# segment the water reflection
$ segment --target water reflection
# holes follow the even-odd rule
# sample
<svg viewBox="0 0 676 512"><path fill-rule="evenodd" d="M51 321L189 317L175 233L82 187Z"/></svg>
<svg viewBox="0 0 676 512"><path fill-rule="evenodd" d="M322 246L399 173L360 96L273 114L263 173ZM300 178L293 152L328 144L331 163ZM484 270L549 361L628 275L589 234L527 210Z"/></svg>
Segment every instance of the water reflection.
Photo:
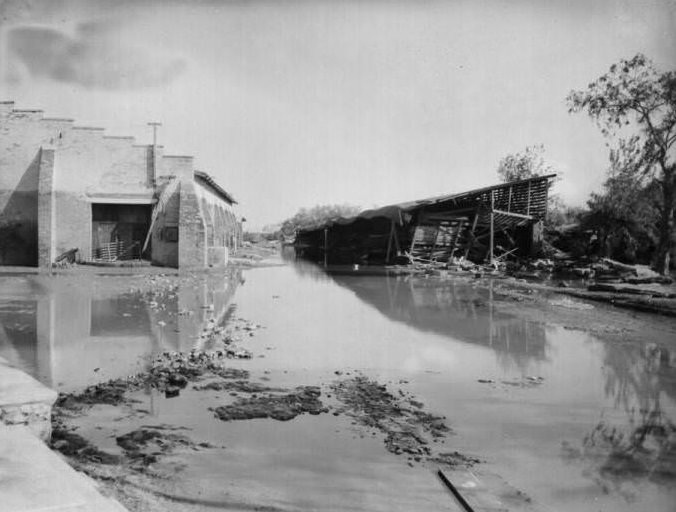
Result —
<svg viewBox="0 0 676 512"><path fill-rule="evenodd" d="M645 484L663 486L676 481L676 353L667 342L647 343L641 339L602 341L577 332L551 328L544 324L502 314L496 308L491 287L464 282L402 275L363 275L361 269L322 267L299 262L294 266L300 276L316 280L330 280L351 291L362 301L393 321L403 323L422 332L430 332L493 349L503 370L510 371L514 366L526 372L533 362L544 362L539 367L548 380L542 391L546 396L547 407L562 399L571 414L570 421L564 414L561 420L575 422L585 418L576 438L559 437L556 441L563 442L562 456L590 479L596 482L604 493L610 493L624 500L636 500L638 489Z"/></svg>
<svg viewBox="0 0 676 512"><path fill-rule="evenodd" d="M577 448L566 442L563 446L563 457L581 460L587 464L587 470L596 473L596 479L603 488L612 489L629 500L634 499L634 495L624 489L624 482L645 480L659 484L673 482L676 478L676 423L674 419L676 399L676 357L670 348L661 344L643 344L639 343L615 344L605 344L604 367L606 396L614 401L615 408L625 414L612 418L602 417Z"/></svg>
<svg viewBox="0 0 676 512"><path fill-rule="evenodd" d="M241 272L234 270L226 274L204 274L187 277L171 276L56 276L17 276L4 281L0 297L0 355L13 365L26 370L47 385L56 389L73 388L105 379L124 376L139 370L144 358L151 353L168 350L189 350L198 344L198 335L207 322L224 322L232 311L229 305L236 288L242 281Z"/></svg>
<svg viewBox="0 0 676 512"><path fill-rule="evenodd" d="M369 275L368 268L360 268L358 272L345 268L329 268L325 270L318 266L299 261L294 266L299 275L316 280L332 280L339 285L353 291L357 297L394 321L404 323L418 330L447 336L456 340L487 346L494 350L503 369L508 370L516 369L524 372L533 361L548 361L548 344L545 324L497 312L494 303L492 282L486 288L452 280L429 279L410 275L389 275L381 270L379 275Z"/></svg>

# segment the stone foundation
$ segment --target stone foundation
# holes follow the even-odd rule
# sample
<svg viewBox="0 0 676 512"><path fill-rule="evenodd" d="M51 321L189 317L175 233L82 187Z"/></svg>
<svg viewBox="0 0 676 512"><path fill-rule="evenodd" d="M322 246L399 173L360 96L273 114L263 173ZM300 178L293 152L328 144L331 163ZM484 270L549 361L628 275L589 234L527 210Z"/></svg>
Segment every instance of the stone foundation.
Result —
<svg viewBox="0 0 676 512"><path fill-rule="evenodd" d="M20 370L10 367L4 359L0 358L0 424L13 425L24 425L35 435L43 440L48 440L51 434L51 409L57 398L57 392L50 389Z"/></svg>

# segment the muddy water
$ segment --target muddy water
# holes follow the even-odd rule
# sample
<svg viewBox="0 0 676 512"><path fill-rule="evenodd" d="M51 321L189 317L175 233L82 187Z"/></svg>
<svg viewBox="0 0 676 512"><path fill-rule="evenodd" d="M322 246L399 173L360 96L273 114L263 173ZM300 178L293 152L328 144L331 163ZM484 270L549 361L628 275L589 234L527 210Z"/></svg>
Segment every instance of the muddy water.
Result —
<svg viewBox="0 0 676 512"><path fill-rule="evenodd" d="M625 334L599 339L558 319L556 307L506 300L492 283L330 273L303 263L285 266L254 269L225 276L153 276L140 279L123 276L3 277L0 292L0 355L56 389L71 389L136 371L151 353L200 347L200 332L208 322L227 323L240 318L263 325L241 341L255 358L231 363L270 385L326 385L339 378L359 373L415 395L427 411L445 415L454 434L444 440L446 447L484 460L473 472L481 479L511 486L531 497L533 502L512 500L512 510L674 510L676 499L673 423L676 419L676 324L655 332L648 316L636 316ZM122 413L112 406L95 406L87 417L79 419L80 431L109 452L119 451L114 436L148 424L187 428L191 438L220 447L169 457L162 468L170 478L156 490L177 506L198 510L260 506L283 510L459 510L427 466L408 464L406 459L387 452L378 433L359 428L347 416L301 416L287 423L267 419L223 423L207 410L224 397L187 388L177 399L138 391L135 405ZM580 323L590 316L615 318L609 309L580 307Z"/></svg>

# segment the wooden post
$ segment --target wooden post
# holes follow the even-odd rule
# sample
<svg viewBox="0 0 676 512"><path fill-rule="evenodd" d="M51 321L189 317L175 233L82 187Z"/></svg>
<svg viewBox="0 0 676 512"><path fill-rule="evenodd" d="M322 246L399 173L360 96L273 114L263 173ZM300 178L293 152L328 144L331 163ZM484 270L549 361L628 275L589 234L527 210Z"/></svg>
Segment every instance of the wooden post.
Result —
<svg viewBox="0 0 676 512"><path fill-rule="evenodd" d="M437 228L435 234L434 242L430 251L429 255L429 259L433 261L433 254L437 246L438 239L440 231L440 224L437 224Z"/></svg>
<svg viewBox="0 0 676 512"><path fill-rule="evenodd" d="M493 264L494 258L494 191L491 191L491 200L490 223L490 232L489 253L489 264Z"/></svg>
<svg viewBox="0 0 676 512"><path fill-rule="evenodd" d="M450 251L449 261L451 261L452 260L457 247L457 244L459 240L461 232L464 226L464 220L460 220L457 224L456 232L455 236L452 240L451 253Z"/></svg>
<svg viewBox="0 0 676 512"><path fill-rule="evenodd" d="M529 181L528 184L528 189L527 204L527 208L526 215L530 215L530 211L531 195L531 181Z"/></svg>
<svg viewBox="0 0 676 512"><path fill-rule="evenodd" d="M468 234L469 238L463 259L467 259L472 246L474 242L474 233L478 221L479 213L479 208L477 208L474 217L471 229Z"/></svg>
<svg viewBox="0 0 676 512"><path fill-rule="evenodd" d="M510 212L511 210L512 189L512 186L509 187L508 205L507 211Z"/></svg>
<svg viewBox="0 0 676 512"><path fill-rule="evenodd" d="M494 254L494 214L492 211L490 214L490 230L489 253L489 264L493 264Z"/></svg>
<svg viewBox="0 0 676 512"><path fill-rule="evenodd" d="M415 238L418 227L418 225L416 225L413 230L412 240L411 243L410 247L409 252L410 255L413 256L413 252L415 245Z"/></svg>

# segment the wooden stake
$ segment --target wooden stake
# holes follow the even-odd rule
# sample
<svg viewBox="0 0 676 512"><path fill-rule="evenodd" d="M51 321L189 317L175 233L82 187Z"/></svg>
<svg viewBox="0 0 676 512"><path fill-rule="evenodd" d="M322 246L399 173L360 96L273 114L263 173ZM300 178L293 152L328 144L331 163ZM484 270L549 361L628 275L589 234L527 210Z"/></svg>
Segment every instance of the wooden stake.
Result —
<svg viewBox="0 0 676 512"><path fill-rule="evenodd" d="M466 512L474 512L473 508L469 504L450 481L440 469L436 472L442 481L451 492Z"/></svg>

